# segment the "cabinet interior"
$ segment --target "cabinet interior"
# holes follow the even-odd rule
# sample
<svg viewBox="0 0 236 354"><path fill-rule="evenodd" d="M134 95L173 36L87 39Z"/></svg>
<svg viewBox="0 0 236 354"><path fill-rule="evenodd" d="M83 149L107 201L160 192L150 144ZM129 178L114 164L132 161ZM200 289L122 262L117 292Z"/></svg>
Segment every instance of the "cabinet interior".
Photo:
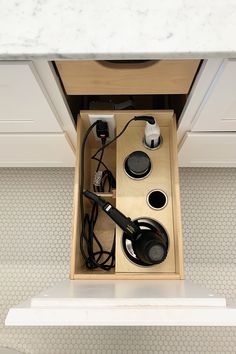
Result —
<svg viewBox="0 0 236 354"><path fill-rule="evenodd" d="M133 106L128 107L125 109L135 110L133 109L142 110L174 110L176 117L176 121L178 122L188 97L188 94L167 94L145 95L81 95L68 95L65 93L66 98L71 111L75 122L77 122L78 115L81 110L115 110L113 107L129 100L133 101Z"/></svg>

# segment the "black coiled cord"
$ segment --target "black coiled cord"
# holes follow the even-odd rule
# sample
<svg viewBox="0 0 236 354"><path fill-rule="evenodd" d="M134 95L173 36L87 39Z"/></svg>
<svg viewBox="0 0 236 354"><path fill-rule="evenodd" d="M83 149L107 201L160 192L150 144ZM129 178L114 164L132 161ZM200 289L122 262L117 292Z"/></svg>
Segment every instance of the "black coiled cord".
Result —
<svg viewBox="0 0 236 354"><path fill-rule="evenodd" d="M103 248L94 231L95 225L97 221L98 217L98 205L95 203L93 203L90 215L84 211L84 199L83 195L84 187L84 165L85 147L87 139L92 129L96 126L97 122L94 122L89 128L84 136L81 148L81 154L80 177L80 204L81 226L80 247L81 253L85 261L86 267L92 269L100 268L107 271L114 267L115 263L115 234L114 236L112 246L110 251L105 251ZM100 158L101 159L93 158L99 162L97 171L101 164L105 167L106 171L106 175L110 173L112 175L108 168L102 161L104 150L103 148ZM104 190L106 180L102 183L102 187ZM110 183L109 188L110 190Z"/></svg>
<svg viewBox="0 0 236 354"><path fill-rule="evenodd" d="M108 271L115 266L115 230L112 246L110 251L105 251L103 248L94 231L98 216L98 204L93 203L90 215L84 211L84 199L83 195L84 187L84 167L85 147L87 139L91 131L98 124L98 120L88 128L83 139L81 147L80 184L80 193L79 197L80 203L81 228L80 245L81 253L85 261L86 267L90 269L94 269L99 268ZM105 148L107 147L120 137L125 131L130 123L134 120L138 120L136 116L127 122L121 132L113 139L109 142L102 141L102 145L91 158L98 161L97 172L101 164L105 168L102 179L99 192L104 192L106 183L108 183L109 192L115 185L115 179L111 172L103 162L102 160ZM98 160L97 155L100 151L101 153L100 157ZM99 249L95 251L95 246Z"/></svg>

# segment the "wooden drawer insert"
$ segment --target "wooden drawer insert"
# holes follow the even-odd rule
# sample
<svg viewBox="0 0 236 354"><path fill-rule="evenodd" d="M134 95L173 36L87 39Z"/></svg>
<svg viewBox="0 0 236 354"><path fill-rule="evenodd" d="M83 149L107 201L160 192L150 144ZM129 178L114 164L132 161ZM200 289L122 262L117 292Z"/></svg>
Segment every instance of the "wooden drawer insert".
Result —
<svg viewBox="0 0 236 354"><path fill-rule="evenodd" d="M173 111L139 111L81 111L78 121L77 158L75 174L73 236L72 244L71 279L183 279L183 258L181 224L180 212L176 133L175 117ZM160 149L151 151L146 149L142 142L145 123L140 121L132 122L124 134L110 147L105 150L104 161L116 175L117 187L115 195L107 194L102 195L115 205L124 213L132 218L143 217L150 217L160 222L168 232L170 245L168 255L165 261L159 265L144 267L133 265L125 256L121 244L122 231L116 227L116 264L115 269L108 272L100 270L88 270L85 266L79 249L80 231L79 186L80 172L79 174L81 139L90 124L88 116L91 112L95 114L115 114L117 135L125 123L136 115L150 115L155 117L159 123L163 139L163 143ZM145 179L141 181L133 181L123 172L123 165L124 157L134 150L142 150L149 154L153 165L151 174ZM97 236L107 248L110 248L114 232L115 225L102 210L99 215L99 220L96 232ZM147 193L154 188L165 190L168 197L167 207L159 211L151 209L146 202ZM90 157L99 146L92 133L86 153L86 188L91 189L94 167L91 161ZM89 202L86 207L90 207Z"/></svg>
<svg viewBox="0 0 236 354"><path fill-rule="evenodd" d="M200 61L198 60L171 60L149 61L144 63L132 64L120 64L103 61L94 61L57 61L56 65L63 83L65 90L68 95L101 95L124 94L186 94L188 93Z"/></svg>

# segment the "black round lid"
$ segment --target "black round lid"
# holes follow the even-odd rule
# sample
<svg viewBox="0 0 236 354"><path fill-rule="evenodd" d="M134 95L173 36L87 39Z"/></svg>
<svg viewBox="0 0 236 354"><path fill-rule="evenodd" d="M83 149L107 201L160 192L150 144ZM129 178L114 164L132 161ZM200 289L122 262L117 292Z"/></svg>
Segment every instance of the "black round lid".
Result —
<svg viewBox="0 0 236 354"><path fill-rule="evenodd" d="M135 151L129 155L126 161L126 164L128 171L137 176L143 175L148 171L150 170L151 164L149 156L144 152L142 151Z"/></svg>

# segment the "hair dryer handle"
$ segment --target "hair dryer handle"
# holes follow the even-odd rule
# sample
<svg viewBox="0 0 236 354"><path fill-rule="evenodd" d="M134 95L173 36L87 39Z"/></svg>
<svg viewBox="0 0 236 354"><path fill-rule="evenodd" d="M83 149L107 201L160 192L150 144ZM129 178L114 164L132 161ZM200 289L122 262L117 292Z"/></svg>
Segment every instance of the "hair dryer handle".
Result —
<svg viewBox="0 0 236 354"><path fill-rule="evenodd" d="M141 230L138 225L134 223L131 219L127 217L117 209L103 199L103 198L99 197L94 193L89 191L85 191L84 194L86 197L92 200L99 205L108 216L125 232L127 236L131 241L136 240L137 236L141 234Z"/></svg>

